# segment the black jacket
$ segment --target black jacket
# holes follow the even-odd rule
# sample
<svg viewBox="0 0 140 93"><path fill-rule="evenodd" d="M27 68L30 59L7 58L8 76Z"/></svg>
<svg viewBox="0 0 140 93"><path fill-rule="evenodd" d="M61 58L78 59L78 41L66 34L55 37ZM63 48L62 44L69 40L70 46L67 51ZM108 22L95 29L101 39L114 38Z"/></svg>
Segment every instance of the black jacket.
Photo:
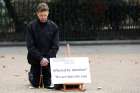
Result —
<svg viewBox="0 0 140 93"><path fill-rule="evenodd" d="M40 20L35 20L31 22L30 22L28 26L27 25L27 29L26 40L28 53L27 58L29 63L32 64L40 64L40 62L43 57L47 58L56 57L56 54L59 48L59 33L57 25L53 22L49 20L45 23L42 23L38 21Z"/></svg>

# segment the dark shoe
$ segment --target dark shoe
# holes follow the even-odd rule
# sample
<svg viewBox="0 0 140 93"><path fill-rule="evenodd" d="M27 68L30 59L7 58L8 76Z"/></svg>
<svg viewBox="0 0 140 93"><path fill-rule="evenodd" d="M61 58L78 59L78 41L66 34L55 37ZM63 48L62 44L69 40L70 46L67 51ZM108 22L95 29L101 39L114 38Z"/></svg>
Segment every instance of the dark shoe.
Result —
<svg viewBox="0 0 140 93"><path fill-rule="evenodd" d="M44 86L45 88L50 89L54 89L54 85L50 85L48 86Z"/></svg>

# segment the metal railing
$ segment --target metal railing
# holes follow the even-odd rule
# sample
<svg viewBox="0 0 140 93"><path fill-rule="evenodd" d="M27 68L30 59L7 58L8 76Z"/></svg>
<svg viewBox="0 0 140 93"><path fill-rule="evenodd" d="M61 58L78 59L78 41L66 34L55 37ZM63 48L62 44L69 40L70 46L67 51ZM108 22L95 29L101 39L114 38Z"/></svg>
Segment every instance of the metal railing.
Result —
<svg viewBox="0 0 140 93"><path fill-rule="evenodd" d="M140 39L140 1L138 0L130 0L130 2L122 0L70 0L43 0L48 2L50 9L50 14L49 18L55 22L59 26L60 30L60 39L63 41L67 41L88 40L136 40ZM37 5L42 0L11 0L14 2L10 2L11 6L13 7L14 13L12 14L5 4L1 2L0 5L0 41L24 41L26 24L28 24L35 16L34 10ZM15 15L14 17L11 15ZM2 0L5 1L7 0Z"/></svg>

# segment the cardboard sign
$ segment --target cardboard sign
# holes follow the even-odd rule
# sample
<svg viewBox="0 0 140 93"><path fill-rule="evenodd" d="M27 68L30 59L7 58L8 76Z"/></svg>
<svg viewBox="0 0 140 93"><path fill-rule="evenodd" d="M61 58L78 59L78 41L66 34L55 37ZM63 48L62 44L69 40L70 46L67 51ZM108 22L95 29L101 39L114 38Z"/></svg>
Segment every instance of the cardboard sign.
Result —
<svg viewBox="0 0 140 93"><path fill-rule="evenodd" d="M90 72L89 63L89 59L86 57L68 57L64 58L51 58L50 61L51 69L52 79L52 83L55 84L59 84L74 83L91 83Z"/></svg>

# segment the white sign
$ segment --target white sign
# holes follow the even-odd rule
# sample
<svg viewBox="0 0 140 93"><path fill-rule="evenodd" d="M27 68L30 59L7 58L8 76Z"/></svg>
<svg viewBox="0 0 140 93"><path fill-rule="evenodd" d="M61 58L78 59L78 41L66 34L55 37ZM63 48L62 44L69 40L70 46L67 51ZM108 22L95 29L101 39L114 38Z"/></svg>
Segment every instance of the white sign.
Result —
<svg viewBox="0 0 140 93"><path fill-rule="evenodd" d="M54 84L59 84L74 83L91 83L90 72L89 65L89 61L88 57L68 57L66 58L51 58L50 61L51 68L52 82Z"/></svg>

